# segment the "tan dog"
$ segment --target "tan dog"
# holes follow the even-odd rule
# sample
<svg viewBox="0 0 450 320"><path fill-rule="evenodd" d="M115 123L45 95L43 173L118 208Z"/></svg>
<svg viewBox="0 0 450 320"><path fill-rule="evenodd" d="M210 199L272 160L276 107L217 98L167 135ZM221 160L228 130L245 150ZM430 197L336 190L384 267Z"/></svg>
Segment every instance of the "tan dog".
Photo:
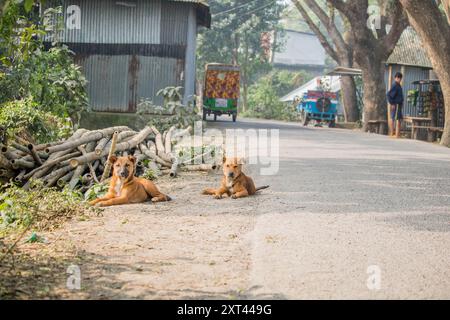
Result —
<svg viewBox="0 0 450 320"><path fill-rule="evenodd" d="M268 188L270 186L264 186L256 188L252 178L245 175L242 171L242 162L237 158L224 158L223 169L224 176L223 176L221 185L219 189L205 189L202 194L209 195L213 195L217 199L221 199L223 194L227 194L231 198L235 199L249 196L250 195L254 195L257 191Z"/></svg>
<svg viewBox="0 0 450 320"><path fill-rule="evenodd" d="M172 199L169 196L162 194L154 184L154 183L146 179L135 177L135 170L136 158L132 156L126 157L112 157L111 161L113 168L113 176L110 183L109 191L105 196L90 202L91 205L96 205L101 207L133 203L141 203L146 201L150 198L152 202L170 201Z"/></svg>

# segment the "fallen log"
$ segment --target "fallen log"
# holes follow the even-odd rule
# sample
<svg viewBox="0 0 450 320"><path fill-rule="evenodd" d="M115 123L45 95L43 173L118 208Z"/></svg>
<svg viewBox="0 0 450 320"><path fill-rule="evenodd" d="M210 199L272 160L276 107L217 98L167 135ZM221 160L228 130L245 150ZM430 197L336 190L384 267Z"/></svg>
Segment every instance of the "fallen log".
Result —
<svg viewBox="0 0 450 320"><path fill-rule="evenodd" d="M31 143L27 145L27 148L29 152L34 160L34 162L40 166L43 164L41 159L36 150L33 144L32 145Z"/></svg>
<svg viewBox="0 0 450 320"><path fill-rule="evenodd" d="M73 175L75 170L72 170L62 177L57 181L57 186L61 188L65 187L68 183L70 179L71 179Z"/></svg>
<svg viewBox="0 0 450 320"><path fill-rule="evenodd" d="M94 141L97 141L110 135L117 131L119 132L129 129L128 127L114 127L110 128L96 131L90 132L78 139L74 139L71 141L64 143L60 145L53 146L45 149L45 152L49 154L57 151L61 151L69 149L71 150L76 148L81 145Z"/></svg>
<svg viewBox="0 0 450 320"><path fill-rule="evenodd" d="M111 137L108 137L100 139L95 149L95 153L98 155L101 155L106 146L111 139Z"/></svg>
<svg viewBox="0 0 450 320"><path fill-rule="evenodd" d="M181 167L182 170L187 171L210 171L215 170L219 167L217 165L207 164L201 164L197 165L186 165Z"/></svg>
<svg viewBox="0 0 450 320"><path fill-rule="evenodd" d="M12 159L14 160L10 160L11 166L15 169L31 169L35 168L35 163L31 162L21 159Z"/></svg>
<svg viewBox="0 0 450 320"><path fill-rule="evenodd" d="M164 147L164 145L162 141L162 136L161 134L156 127L152 126L151 129L155 135L155 142L157 151L157 155L160 155L160 153L164 153L165 152Z"/></svg>
<svg viewBox="0 0 450 320"><path fill-rule="evenodd" d="M142 153L146 155L147 157L164 166L170 168L172 164L169 162L165 160L160 157L155 153L150 151L144 143L141 143L140 145L140 149Z"/></svg>
<svg viewBox="0 0 450 320"><path fill-rule="evenodd" d="M163 140L165 143L165 152L169 154L172 153L172 135L174 131L176 128L177 127L173 126L167 131L167 133L164 139Z"/></svg>
<svg viewBox="0 0 450 320"><path fill-rule="evenodd" d="M125 142L118 143L116 147L116 152L121 152L133 148L145 140L152 131L150 127L146 127L136 135L129 140ZM105 151L100 155L98 155L93 152L87 154L70 160L70 164L74 167L99 159L106 155Z"/></svg>
<svg viewBox="0 0 450 320"><path fill-rule="evenodd" d="M74 152L73 152L55 159L46 161L42 166L31 171L24 176L24 179L27 180L32 177L35 173L42 170L53 166L60 163L63 165L63 162L79 155L80 155L80 151L76 151Z"/></svg>
<svg viewBox="0 0 450 320"><path fill-rule="evenodd" d="M69 188L70 190L74 190L75 189L83 174L87 167L87 165L85 164L83 164L75 168L72 178L69 182Z"/></svg>
<svg viewBox="0 0 450 320"><path fill-rule="evenodd" d="M69 172L73 170L74 169L70 166L65 166L67 167L64 167L52 172L52 173L43 179L46 183L47 188L48 187L51 187L55 185L57 181Z"/></svg>
<svg viewBox="0 0 450 320"><path fill-rule="evenodd" d="M8 159L2 154L0 154L0 168L6 169L11 171L12 167Z"/></svg>
<svg viewBox="0 0 450 320"><path fill-rule="evenodd" d="M22 182L23 178L26 173L26 170L21 170L21 171L14 179L15 182Z"/></svg>

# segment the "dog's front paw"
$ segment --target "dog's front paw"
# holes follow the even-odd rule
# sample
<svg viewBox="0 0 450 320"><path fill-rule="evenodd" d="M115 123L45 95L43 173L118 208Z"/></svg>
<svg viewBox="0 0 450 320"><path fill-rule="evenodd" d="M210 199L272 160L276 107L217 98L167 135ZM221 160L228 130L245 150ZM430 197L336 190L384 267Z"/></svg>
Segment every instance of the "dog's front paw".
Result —
<svg viewBox="0 0 450 320"><path fill-rule="evenodd" d="M215 195L214 198L217 199L222 199L222 195Z"/></svg>
<svg viewBox="0 0 450 320"><path fill-rule="evenodd" d="M233 199L238 199L237 195L235 194L234 194L230 197Z"/></svg>

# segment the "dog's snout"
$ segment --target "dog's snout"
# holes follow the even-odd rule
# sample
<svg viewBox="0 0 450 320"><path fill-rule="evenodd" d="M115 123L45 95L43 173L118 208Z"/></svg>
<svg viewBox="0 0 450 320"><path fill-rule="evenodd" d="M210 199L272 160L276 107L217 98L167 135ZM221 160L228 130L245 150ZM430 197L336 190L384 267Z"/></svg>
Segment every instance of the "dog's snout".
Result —
<svg viewBox="0 0 450 320"><path fill-rule="evenodd" d="M127 169L123 169L118 172L118 173L120 177L127 178L129 174L129 171Z"/></svg>
<svg viewBox="0 0 450 320"><path fill-rule="evenodd" d="M233 172L229 172L228 175L228 177L233 178L234 177L234 173Z"/></svg>

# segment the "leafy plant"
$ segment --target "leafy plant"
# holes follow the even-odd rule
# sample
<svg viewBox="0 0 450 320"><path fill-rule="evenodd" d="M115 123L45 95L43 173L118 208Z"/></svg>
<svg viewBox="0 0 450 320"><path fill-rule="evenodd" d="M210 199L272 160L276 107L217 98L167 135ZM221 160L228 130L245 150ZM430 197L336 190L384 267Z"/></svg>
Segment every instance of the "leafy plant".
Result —
<svg viewBox="0 0 450 320"><path fill-rule="evenodd" d="M55 19L48 19L49 15L56 17L60 16L61 8L47 10L44 14L45 19L35 22L28 17L24 16L17 3L13 3L8 6L8 9L0 23L0 34L3 40L0 44L0 85L2 89L0 93L0 108L13 104L17 101L25 101L39 112L50 114L60 119L56 121L67 123L66 119L70 118L72 127L76 126L79 122L81 112L87 109L87 96L85 88L87 82L78 66L73 63L73 53L65 46L53 41L54 46L47 50L44 45L44 35L54 39L60 30L56 27L60 24L54 22L51 26L46 23ZM29 134L35 134L31 130Z"/></svg>
<svg viewBox="0 0 450 320"><path fill-rule="evenodd" d="M67 136L71 130L71 123L66 119L58 117L51 113L39 109L37 103L32 100L32 98L27 98L22 100L15 100L4 104L0 109L0 127L6 128L6 134L11 137L15 135L19 135L28 140L33 140L36 142L41 143L58 140ZM32 136L28 135L32 132Z"/></svg>
<svg viewBox="0 0 450 320"><path fill-rule="evenodd" d="M147 125L154 125L162 132L173 126L183 128L193 124L197 121L201 121L201 116L199 115L199 111L193 100L186 105L181 102L182 97L181 93L182 87L168 87L159 91L158 90L158 95L162 95L164 99L163 106L155 105L151 100L145 99L138 104L137 113L142 121ZM159 117L155 117L156 114Z"/></svg>
<svg viewBox="0 0 450 320"><path fill-rule="evenodd" d="M157 175L152 169L148 168L144 171L144 172L142 176L141 177L145 179L152 180L152 181L157 179Z"/></svg>
<svg viewBox="0 0 450 320"><path fill-rule="evenodd" d="M2 192L0 195L0 234L5 234L11 231L27 229L32 228L36 230L50 230L55 228L65 221L74 217L93 213L97 211L81 202L82 196L78 193L73 192L66 188L61 191L53 188L45 188L42 182L35 181L29 190L27 191L13 184L10 184L2 187Z"/></svg>
<svg viewBox="0 0 450 320"><path fill-rule="evenodd" d="M91 201L103 196L107 193L109 186L107 183L96 183L85 192L84 197L85 201Z"/></svg>
<svg viewBox="0 0 450 320"><path fill-rule="evenodd" d="M310 80L312 76L306 73L302 72L274 71L261 78L253 85L249 88L249 109L242 114L245 116L283 120L297 120L298 115L295 106L291 103L284 103L280 101L280 98L302 84Z"/></svg>

